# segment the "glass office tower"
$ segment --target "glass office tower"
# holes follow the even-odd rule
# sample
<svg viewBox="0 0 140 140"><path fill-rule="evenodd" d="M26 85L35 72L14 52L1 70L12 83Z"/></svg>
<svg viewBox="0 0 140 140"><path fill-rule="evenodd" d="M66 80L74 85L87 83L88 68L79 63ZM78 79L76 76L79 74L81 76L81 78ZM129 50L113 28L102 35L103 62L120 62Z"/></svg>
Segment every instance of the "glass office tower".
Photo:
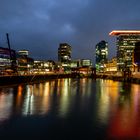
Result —
<svg viewBox="0 0 140 140"><path fill-rule="evenodd" d="M104 71L104 65L107 61L108 53L108 43L103 40L104 41L99 42L96 46L96 70L100 72Z"/></svg>

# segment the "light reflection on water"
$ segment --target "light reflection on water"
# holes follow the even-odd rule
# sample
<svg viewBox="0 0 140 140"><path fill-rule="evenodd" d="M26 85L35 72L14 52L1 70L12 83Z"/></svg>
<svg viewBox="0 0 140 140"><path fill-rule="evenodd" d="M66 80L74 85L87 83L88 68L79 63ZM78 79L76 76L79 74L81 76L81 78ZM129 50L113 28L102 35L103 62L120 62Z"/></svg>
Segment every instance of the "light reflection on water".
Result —
<svg viewBox="0 0 140 140"><path fill-rule="evenodd" d="M118 82L110 80L96 80L86 79L61 79L46 81L45 83L41 83L29 85L20 85L8 88L2 87L0 89L0 126L4 125L3 121L12 119L15 115L18 118L22 117L37 116L43 116L45 117L50 116L56 118L61 118L65 122L67 122L65 128L69 127L70 124L74 124L80 122L79 128L86 125L91 132L94 132L97 128L99 133L103 133L107 138L133 138L140 137L140 85ZM96 132L92 135L97 135L98 133Z"/></svg>
<svg viewBox="0 0 140 140"><path fill-rule="evenodd" d="M12 112L13 100L13 94L11 93L7 94L8 91L6 90L1 90L0 99L0 122L5 120L9 118Z"/></svg>
<svg viewBox="0 0 140 140"><path fill-rule="evenodd" d="M97 84L96 83L96 87L98 94L97 93L98 98L97 109L98 119L104 124L108 123L109 116L111 112L111 111L116 109L116 104L119 96L118 91L119 87L119 83L117 82L116 82L109 80L99 80Z"/></svg>

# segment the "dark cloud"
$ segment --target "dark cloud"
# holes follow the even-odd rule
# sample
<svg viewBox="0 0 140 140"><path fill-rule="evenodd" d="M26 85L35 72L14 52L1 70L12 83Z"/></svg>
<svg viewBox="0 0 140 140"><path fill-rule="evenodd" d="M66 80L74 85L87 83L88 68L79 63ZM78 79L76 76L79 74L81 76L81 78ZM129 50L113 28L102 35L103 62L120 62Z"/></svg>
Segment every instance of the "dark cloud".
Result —
<svg viewBox="0 0 140 140"><path fill-rule="evenodd" d="M0 6L0 35L1 39L0 41L0 45L6 46L6 38L5 33L9 32L11 43L13 48L17 50L24 49L28 49L32 57L36 58L45 59L53 59L57 60L57 50L60 43L65 42L69 43L72 47L72 53L73 59L78 58L88 58L93 60L95 55L95 46L98 42L102 40L106 40L109 44L109 57L116 55L115 38L108 36L109 32L114 29L139 29L140 21L140 17L139 15L140 11L139 7L140 1L136 0L72 0L68 1L64 0L26 0L22 1L16 0L2 0Z"/></svg>

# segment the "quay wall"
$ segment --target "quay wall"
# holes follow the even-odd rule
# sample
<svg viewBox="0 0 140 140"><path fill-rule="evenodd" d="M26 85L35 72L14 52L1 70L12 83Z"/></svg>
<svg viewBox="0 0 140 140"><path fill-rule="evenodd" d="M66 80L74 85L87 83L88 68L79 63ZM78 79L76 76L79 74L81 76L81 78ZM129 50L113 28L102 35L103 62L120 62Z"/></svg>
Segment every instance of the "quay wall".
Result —
<svg viewBox="0 0 140 140"><path fill-rule="evenodd" d="M26 75L22 76L24 75L19 76L21 75L7 76L0 76L0 85L7 85L14 84L29 83L27 84L37 82L39 82L37 83L52 79L65 78L85 78L102 79L108 79L116 81L125 82L135 83L140 84L140 78L134 77L126 77L111 75L97 75L83 76L75 74L47 74L45 75Z"/></svg>
<svg viewBox="0 0 140 140"><path fill-rule="evenodd" d="M5 85L14 84L29 83L36 82L40 82L51 79L64 78L68 78L73 77L69 74L47 74L45 75L23 75L25 76L21 75L20 77L20 75L4 76L0 76L0 85Z"/></svg>
<svg viewBox="0 0 140 140"><path fill-rule="evenodd" d="M139 77L135 77L131 76L132 77L127 77L112 75L96 75L96 78L103 79L108 79L116 81L125 82L133 83L140 84L140 78Z"/></svg>

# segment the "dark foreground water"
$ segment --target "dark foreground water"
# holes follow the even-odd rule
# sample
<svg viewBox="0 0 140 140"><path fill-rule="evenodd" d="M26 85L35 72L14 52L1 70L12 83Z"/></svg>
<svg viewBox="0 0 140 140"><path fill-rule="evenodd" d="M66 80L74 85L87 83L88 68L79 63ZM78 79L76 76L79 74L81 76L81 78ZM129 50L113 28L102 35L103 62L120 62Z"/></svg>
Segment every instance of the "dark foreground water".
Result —
<svg viewBox="0 0 140 140"><path fill-rule="evenodd" d="M27 139L33 140L38 139L55 140L78 140L82 139L87 140L95 140L102 139L100 140L114 139L118 140L125 139L140 139L140 85L117 82L110 80L103 80L81 79L59 79L55 80L47 81L43 83L28 85L21 85L5 87L0 87L0 140L10 139L15 140L15 139L22 140L20 139L29 140Z"/></svg>

